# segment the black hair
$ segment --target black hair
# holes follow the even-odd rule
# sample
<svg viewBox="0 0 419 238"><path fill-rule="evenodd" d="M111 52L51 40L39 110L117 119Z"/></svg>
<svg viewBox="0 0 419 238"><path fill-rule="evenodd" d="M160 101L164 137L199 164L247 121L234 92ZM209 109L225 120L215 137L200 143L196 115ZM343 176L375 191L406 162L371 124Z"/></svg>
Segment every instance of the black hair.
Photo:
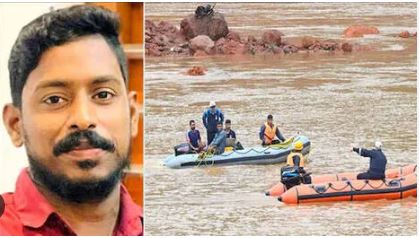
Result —
<svg viewBox="0 0 419 238"><path fill-rule="evenodd" d="M273 119L273 117L270 113L267 117L268 121L270 119Z"/></svg>
<svg viewBox="0 0 419 238"><path fill-rule="evenodd" d="M193 122L194 123L196 122L194 120L190 120L189 123L190 126Z"/></svg>
<svg viewBox="0 0 419 238"><path fill-rule="evenodd" d="M224 122L227 124L231 124L231 120L229 119L228 119Z"/></svg>
<svg viewBox="0 0 419 238"><path fill-rule="evenodd" d="M99 34L104 38L117 57L123 77L127 84L128 74L126 58L118 38L120 28L120 24L118 15L101 7L86 5L77 5L71 7L52 11L42 15L23 27L18 36L12 48L8 64L11 90L13 104L20 107L23 88L30 73L36 68L43 53L52 47L59 46L77 39L84 36Z"/></svg>
<svg viewBox="0 0 419 238"><path fill-rule="evenodd" d="M218 120L217 125L223 125L223 122L219 121Z"/></svg>

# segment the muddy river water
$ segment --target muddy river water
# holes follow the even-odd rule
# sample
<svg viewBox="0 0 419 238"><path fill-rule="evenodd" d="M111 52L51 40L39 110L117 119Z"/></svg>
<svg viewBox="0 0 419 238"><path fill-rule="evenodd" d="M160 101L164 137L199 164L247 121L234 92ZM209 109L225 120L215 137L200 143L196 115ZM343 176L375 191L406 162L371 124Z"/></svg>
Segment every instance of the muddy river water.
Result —
<svg viewBox="0 0 419 238"><path fill-rule="evenodd" d="M369 161L352 152L351 148L356 145L370 147L377 138L383 142L389 168L417 162L417 88L416 84L417 64L416 38L403 39L394 36L403 30L416 31L416 3L314 3L227 4L217 3L216 10L224 13L230 29L236 31L243 37L253 33L258 39L264 29L276 28L288 36L314 36L341 40L342 31L350 25L358 23L376 26L381 34L351 41L375 46L376 51L347 54L299 54L275 56L220 56L205 58L182 57L146 58L145 75L145 212L146 234L152 235L416 235L417 199L413 198L392 201L344 202L302 205L295 206L282 204L273 198L265 197L263 192L279 181L279 170L282 165L205 167L174 170L163 167L161 163L173 150L173 145L183 142L190 118L197 120L201 134L206 135L201 121L202 113L210 100L215 100L231 123L244 147L258 146L258 130L268 114L272 114L286 138L299 132L309 137L312 143L312 151L306 168L315 174L367 170ZM189 3L165 4L146 3L146 18L155 21L166 20L178 26L182 18L193 12L196 5ZM209 71L203 76L186 76L185 71L195 65L205 66Z"/></svg>

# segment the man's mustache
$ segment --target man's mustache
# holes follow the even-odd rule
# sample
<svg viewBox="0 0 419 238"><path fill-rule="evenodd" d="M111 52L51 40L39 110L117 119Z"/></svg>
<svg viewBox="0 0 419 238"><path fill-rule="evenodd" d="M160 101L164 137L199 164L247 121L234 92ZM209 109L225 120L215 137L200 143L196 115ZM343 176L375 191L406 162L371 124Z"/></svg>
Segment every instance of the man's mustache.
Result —
<svg viewBox="0 0 419 238"><path fill-rule="evenodd" d="M109 140L101 136L94 131L90 130L80 130L72 133L67 136L61 140L54 146L53 151L54 156L58 156L64 153L70 152L72 150L76 147L80 145L82 139L86 140L92 148L98 148L106 151L113 152L115 151L115 145Z"/></svg>

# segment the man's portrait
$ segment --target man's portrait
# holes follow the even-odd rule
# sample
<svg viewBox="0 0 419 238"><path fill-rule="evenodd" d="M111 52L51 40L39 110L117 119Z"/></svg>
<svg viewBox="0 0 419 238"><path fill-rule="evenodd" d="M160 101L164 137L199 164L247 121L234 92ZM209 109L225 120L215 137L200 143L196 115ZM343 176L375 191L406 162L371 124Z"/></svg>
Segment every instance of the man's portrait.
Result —
<svg viewBox="0 0 419 238"><path fill-rule="evenodd" d="M18 148L23 147L27 158L28 166L21 169L15 181L14 190L0 195L0 205L4 204L0 210L0 235L143 235L142 207L138 205L139 198L132 195L124 182L126 175L139 166L132 163L132 151L134 147L143 147L135 139L142 136L141 113L142 92L133 90L132 84L142 84L142 80L135 81L129 76L140 74L134 69L142 71L142 67L136 68L132 66L126 51L126 45L122 43L120 14L109 8L92 4L69 6L57 9L52 8L34 19L21 28L10 49L0 49L8 54L7 62L9 90L2 88L1 94L10 94L11 101L3 106L2 113L3 124L12 145ZM142 181L133 186L142 189ZM139 6L127 3L129 9Z"/></svg>

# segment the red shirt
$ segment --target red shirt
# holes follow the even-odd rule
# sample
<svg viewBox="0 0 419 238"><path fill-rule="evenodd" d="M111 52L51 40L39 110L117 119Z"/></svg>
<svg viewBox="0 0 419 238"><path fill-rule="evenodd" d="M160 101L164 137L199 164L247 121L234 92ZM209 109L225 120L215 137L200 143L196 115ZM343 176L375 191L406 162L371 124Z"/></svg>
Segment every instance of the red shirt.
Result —
<svg viewBox="0 0 419 238"><path fill-rule="evenodd" d="M21 236L30 235L76 235L69 225L65 222L39 191L29 176L27 169L23 169L17 179L15 193L7 193L0 196L0 235L17 235ZM119 235L134 236L143 235L142 216L142 209L133 202L125 187L121 184L120 215L119 223L115 229L113 235ZM4 209L1 207L4 202Z"/></svg>

